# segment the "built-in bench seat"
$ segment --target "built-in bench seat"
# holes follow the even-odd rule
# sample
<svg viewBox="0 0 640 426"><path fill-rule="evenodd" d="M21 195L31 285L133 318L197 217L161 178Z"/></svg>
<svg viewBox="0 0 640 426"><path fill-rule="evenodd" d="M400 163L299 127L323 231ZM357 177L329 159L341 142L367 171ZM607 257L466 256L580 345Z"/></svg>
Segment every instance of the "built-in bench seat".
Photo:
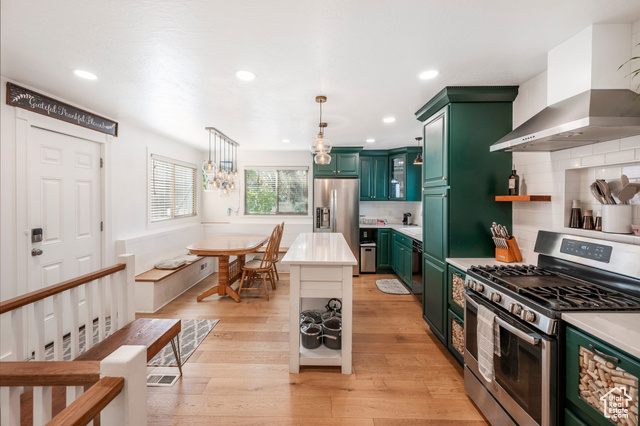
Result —
<svg viewBox="0 0 640 426"><path fill-rule="evenodd" d="M180 271L196 264L203 257L198 257L197 261L189 262L175 269L159 269L155 268L138 275L136 275L135 280L137 282L158 282Z"/></svg>
<svg viewBox="0 0 640 426"><path fill-rule="evenodd" d="M205 239L202 225L198 224L117 241L116 246L116 253L135 253L135 312L150 313L155 312L200 281L213 273L217 268L217 259L210 257L204 257L175 269L169 270L154 268L158 262L187 254L186 245Z"/></svg>

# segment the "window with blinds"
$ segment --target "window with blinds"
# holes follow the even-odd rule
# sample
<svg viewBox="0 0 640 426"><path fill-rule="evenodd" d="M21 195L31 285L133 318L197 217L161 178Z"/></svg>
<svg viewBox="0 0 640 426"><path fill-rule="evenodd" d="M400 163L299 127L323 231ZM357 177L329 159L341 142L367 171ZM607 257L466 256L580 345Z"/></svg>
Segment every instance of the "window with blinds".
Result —
<svg viewBox="0 0 640 426"><path fill-rule="evenodd" d="M275 168L257 167L245 169L245 214L266 215L276 215L280 214L293 215L308 215L308 168L300 168L274 167Z"/></svg>
<svg viewBox="0 0 640 426"><path fill-rule="evenodd" d="M152 154L151 159L150 184L150 221L155 222L196 215L196 167L187 163L158 156Z"/></svg>

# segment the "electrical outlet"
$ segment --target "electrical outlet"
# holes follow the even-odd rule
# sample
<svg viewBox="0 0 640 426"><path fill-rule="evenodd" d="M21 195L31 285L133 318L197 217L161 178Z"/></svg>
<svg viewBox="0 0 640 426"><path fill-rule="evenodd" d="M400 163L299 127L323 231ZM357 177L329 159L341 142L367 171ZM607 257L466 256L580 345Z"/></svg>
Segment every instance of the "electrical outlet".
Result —
<svg viewBox="0 0 640 426"><path fill-rule="evenodd" d="M229 216L230 216L231 210L231 208L227 208L226 215Z"/></svg>
<svg viewBox="0 0 640 426"><path fill-rule="evenodd" d="M202 263L201 266L201 271L205 269L207 265L207 263Z"/></svg>

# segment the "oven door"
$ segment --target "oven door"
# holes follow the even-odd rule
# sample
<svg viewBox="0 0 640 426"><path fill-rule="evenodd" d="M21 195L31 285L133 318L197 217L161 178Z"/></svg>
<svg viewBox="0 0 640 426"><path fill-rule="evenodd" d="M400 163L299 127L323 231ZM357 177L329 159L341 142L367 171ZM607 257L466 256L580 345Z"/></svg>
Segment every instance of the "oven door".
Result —
<svg viewBox="0 0 640 426"><path fill-rule="evenodd" d="M519 425L555 425L557 421L555 389L558 387L551 381L557 377L557 364L554 357L557 352L557 339L538 332L519 319L471 293L466 294L464 326L465 330L465 363L469 369L498 402ZM479 372L478 366L477 325L478 304L482 304L496 314L495 322L499 327L499 351L494 351L494 380L488 383Z"/></svg>

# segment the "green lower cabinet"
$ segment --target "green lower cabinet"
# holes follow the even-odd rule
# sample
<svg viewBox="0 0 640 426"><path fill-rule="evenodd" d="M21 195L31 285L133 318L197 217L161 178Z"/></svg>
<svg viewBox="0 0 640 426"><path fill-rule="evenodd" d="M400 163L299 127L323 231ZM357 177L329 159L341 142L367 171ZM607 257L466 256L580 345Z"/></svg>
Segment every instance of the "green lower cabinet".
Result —
<svg viewBox="0 0 640 426"><path fill-rule="evenodd" d="M412 248L402 245L400 246L401 254L400 253L401 260L401 264L399 276L400 280L412 290Z"/></svg>
<svg viewBox="0 0 640 426"><path fill-rule="evenodd" d="M566 331L565 365L566 379L566 409L570 412L571 422L565 424L611 425L616 424L638 424L638 379L640 375L640 360L583 331L568 325ZM612 421L616 410L622 410L621 418L625 415L629 416L624 423L619 420ZM565 411L565 421L567 417L567 411Z"/></svg>
<svg viewBox="0 0 640 426"><path fill-rule="evenodd" d="M377 262L376 267L377 271L391 269L391 230L387 229L377 229Z"/></svg>
<svg viewBox="0 0 640 426"><path fill-rule="evenodd" d="M446 265L441 263L437 260L433 259L426 255L423 255L423 279L424 283L423 304L423 316L429 325L433 333L446 345L446 310L445 306L446 302L445 292L446 282Z"/></svg>
<svg viewBox="0 0 640 426"><path fill-rule="evenodd" d="M456 359L461 365L464 364L464 319L449 308L448 313L447 345L449 350Z"/></svg>
<svg viewBox="0 0 640 426"><path fill-rule="evenodd" d="M588 426L587 423L583 422L578 416L569 410L565 408L564 415L564 422L565 426Z"/></svg>

